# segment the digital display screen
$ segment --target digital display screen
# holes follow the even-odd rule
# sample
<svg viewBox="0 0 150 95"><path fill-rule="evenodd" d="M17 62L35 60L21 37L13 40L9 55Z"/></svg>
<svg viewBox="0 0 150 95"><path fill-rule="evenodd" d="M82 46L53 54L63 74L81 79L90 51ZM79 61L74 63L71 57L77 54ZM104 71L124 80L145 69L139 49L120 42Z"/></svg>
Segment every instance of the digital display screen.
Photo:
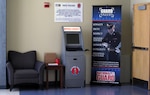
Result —
<svg viewBox="0 0 150 95"><path fill-rule="evenodd" d="M69 44L80 44L79 39L79 34L66 34L66 43Z"/></svg>

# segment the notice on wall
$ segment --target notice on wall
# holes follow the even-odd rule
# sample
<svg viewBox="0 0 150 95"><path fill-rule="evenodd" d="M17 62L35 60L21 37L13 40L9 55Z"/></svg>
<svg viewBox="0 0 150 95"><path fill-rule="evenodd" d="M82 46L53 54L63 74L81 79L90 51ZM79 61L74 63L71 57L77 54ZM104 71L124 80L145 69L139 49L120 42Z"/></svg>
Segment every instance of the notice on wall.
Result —
<svg viewBox="0 0 150 95"><path fill-rule="evenodd" d="M74 3L60 2L55 2L54 5L55 10L54 11L54 21L57 22L82 22L83 20L83 4L79 2L78 3Z"/></svg>

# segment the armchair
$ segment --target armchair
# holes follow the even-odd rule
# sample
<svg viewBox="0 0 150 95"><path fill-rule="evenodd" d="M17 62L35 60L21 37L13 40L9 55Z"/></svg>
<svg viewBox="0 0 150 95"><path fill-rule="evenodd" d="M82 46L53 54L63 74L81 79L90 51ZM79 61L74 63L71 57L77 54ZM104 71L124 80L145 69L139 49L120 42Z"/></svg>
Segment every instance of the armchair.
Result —
<svg viewBox="0 0 150 95"><path fill-rule="evenodd" d="M45 64L43 62L37 61L36 56L36 51L30 51L25 53L21 53L16 51L8 51L8 61L6 65L7 69L8 83L10 86L10 91L12 90L14 85L25 83L34 83L39 84L40 88L43 84L44 72Z"/></svg>

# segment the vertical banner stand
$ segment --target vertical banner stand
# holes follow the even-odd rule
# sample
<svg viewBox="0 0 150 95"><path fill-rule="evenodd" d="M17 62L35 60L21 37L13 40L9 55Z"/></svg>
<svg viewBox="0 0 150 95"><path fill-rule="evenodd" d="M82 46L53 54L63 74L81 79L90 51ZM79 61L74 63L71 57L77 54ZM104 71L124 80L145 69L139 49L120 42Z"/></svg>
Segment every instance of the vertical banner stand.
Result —
<svg viewBox="0 0 150 95"><path fill-rule="evenodd" d="M115 84L120 85L120 65L121 47L121 6L119 5L109 5L105 6L93 6L92 29L92 62L91 83L103 83Z"/></svg>

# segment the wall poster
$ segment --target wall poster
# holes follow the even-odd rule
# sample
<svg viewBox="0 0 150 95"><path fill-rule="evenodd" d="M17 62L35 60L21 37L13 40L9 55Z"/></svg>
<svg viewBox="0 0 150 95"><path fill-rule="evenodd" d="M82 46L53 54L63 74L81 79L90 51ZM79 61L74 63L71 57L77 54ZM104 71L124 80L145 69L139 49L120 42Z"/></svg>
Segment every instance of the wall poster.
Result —
<svg viewBox="0 0 150 95"><path fill-rule="evenodd" d="M82 22L83 20L83 3L79 2L74 2L76 3L71 2L67 3L69 2L55 2L54 7L55 7L54 14L54 18L55 16L54 21L57 22Z"/></svg>
<svg viewBox="0 0 150 95"><path fill-rule="evenodd" d="M121 46L121 6L119 5L109 5L105 6L104 5L100 6L93 6L93 10L92 25L92 63L91 82L94 83L106 83L119 84L120 82L120 64Z"/></svg>

